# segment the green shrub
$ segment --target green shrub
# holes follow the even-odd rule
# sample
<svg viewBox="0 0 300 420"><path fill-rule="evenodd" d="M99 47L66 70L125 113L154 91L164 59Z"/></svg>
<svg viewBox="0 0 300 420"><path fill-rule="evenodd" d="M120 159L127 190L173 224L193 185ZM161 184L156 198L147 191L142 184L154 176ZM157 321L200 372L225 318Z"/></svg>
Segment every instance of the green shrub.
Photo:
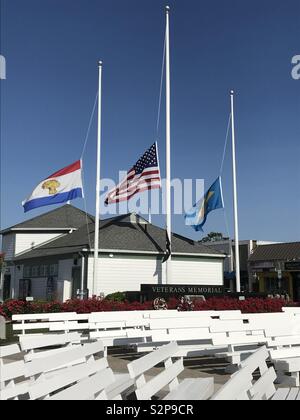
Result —
<svg viewBox="0 0 300 420"><path fill-rule="evenodd" d="M126 301L126 297L124 293L121 292L117 292L106 296L105 299L106 300L116 302L124 302Z"/></svg>

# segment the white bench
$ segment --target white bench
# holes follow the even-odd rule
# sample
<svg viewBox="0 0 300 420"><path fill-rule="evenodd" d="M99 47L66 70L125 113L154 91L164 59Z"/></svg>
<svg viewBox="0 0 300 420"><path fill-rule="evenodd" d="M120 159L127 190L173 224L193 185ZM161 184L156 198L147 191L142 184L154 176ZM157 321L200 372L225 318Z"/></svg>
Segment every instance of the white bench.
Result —
<svg viewBox="0 0 300 420"><path fill-rule="evenodd" d="M41 358L51 354L58 353L66 351L73 345L80 345L82 341L82 336L78 333L70 333L68 334L49 334L29 336L25 335L20 337L19 341L21 350L25 353L24 358L25 362L28 362L38 358Z"/></svg>
<svg viewBox="0 0 300 420"><path fill-rule="evenodd" d="M266 361L269 355L266 347L263 347L257 351L243 362L239 366L240 370L232 376L230 380L212 397L212 400L265 400L269 399L274 395L276 391L274 383L276 379L276 374L274 368L268 368ZM258 369L260 377L253 384L253 375Z"/></svg>
<svg viewBox="0 0 300 420"><path fill-rule="evenodd" d="M73 312L65 313L58 313L36 314L13 315L12 319L13 323L13 332L20 332L22 336L28 333L36 333L36 331L41 331L48 332L52 323L59 322L63 324L67 323L72 321L77 323L86 321L88 323L88 314L78 314ZM62 328L61 332L62 331L66 332L66 328Z"/></svg>
<svg viewBox="0 0 300 420"><path fill-rule="evenodd" d="M29 387L28 378L25 377L25 362L33 360L36 358L43 358L48 355L52 355L67 350L70 345L74 343L80 343L80 335L76 333L65 335L41 335L29 336L25 335L20 337L20 344L16 344L4 347L0 347L0 386L1 392L0 399L18 399L29 392ZM45 373L48 371L46 366L44 366ZM44 350L51 346L52 350ZM9 364L7 359L11 359ZM12 361L16 358L16 361Z"/></svg>
<svg viewBox="0 0 300 420"><path fill-rule="evenodd" d="M208 311L182 311L182 312L174 310L169 310L167 311L153 311L153 312L149 314L150 319L173 318L180 318L184 319L191 318L198 318L207 317L216 318L216 319L226 315L227 313L227 316L234 316L238 317L241 313L242 312L238 310L236 311L216 311L212 310Z"/></svg>
<svg viewBox="0 0 300 420"><path fill-rule="evenodd" d="M6 338L6 321L4 317L2 316L0 316L0 340L5 340Z"/></svg>
<svg viewBox="0 0 300 420"><path fill-rule="evenodd" d="M97 331L113 329L134 328L144 328L145 325L148 325L149 312L145 311L139 312L131 311L125 312L102 312L86 314L66 313L14 315L13 318L13 331L18 332L24 335L28 333L32 334L37 332L42 333L49 332L50 331L67 333L73 331L86 331L95 330Z"/></svg>
<svg viewBox="0 0 300 420"><path fill-rule="evenodd" d="M300 379L299 375L300 369L300 337L291 337L291 339L286 338L285 343L281 342L277 343L273 341L271 344L273 346L277 345L276 348L269 351L271 360L274 364L275 368L278 373L278 382L291 386L296 387L300 387Z"/></svg>
<svg viewBox="0 0 300 420"><path fill-rule="evenodd" d="M294 315L299 314L300 314L300 307L284 307L283 306L282 311L285 313Z"/></svg>
<svg viewBox="0 0 300 420"><path fill-rule="evenodd" d="M300 387L286 388L280 388L276 390L274 383L278 377L273 367L269 368L266 362L268 358L268 351L266 347L263 347L239 365L239 371L233 375L229 381L213 396L212 400L300 400ZM258 369L260 378L256 378L256 382L253 378Z"/></svg>
<svg viewBox="0 0 300 420"><path fill-rule="evenodd" d="M18 360L7 363L7 358L14 358L14 356L19 355L21 351L20 347L17 343L12 345L0 347L0 400L4 400L11 399L17 400L24 395L28 393L28 381L24 377L25 373L23 360Z"/></svg>
<svg viewBox="0 0 300 420"><path fill-rule="evenodd" d="M30 399L70 399L75 400L98 399L105 399L110 398L105 389L109 387L111 393L114 389L113 386L115 379L111 369L108 368L107 360L103 356L103 346L101 342L96 342L70 347L66 352L47 355L41 359L37 359L25 364L25 376L29 378L34 378L34 382L30 385L29 390ZM45 365L52 374L45 374ZM120 399L120 395L115 395L114 398ZM77 363L83 359L84 363ZM130 380L128 375L127 377L130 386ZM117 388L120 384L115 384Z"/></svg>
<svg viewBox="0 0 300 420"><path fill-rule="evenodd" d="M133 391L134 382L127 373L114 375L108 365L107 360L103 355L103 345L100 341L81 345L68 346L63 348L41 351L37 357L30 357L28 361L21 359L20 361L1 364L0 400L15 399L61 399L83 400L88 399L121 399L122 395ZM70 335L66 336L39 336L35 347L44 348L49 344L54 345L68 343L71 339ZM1 348L0 356L7 357L21 353L18 345ZM34 344L29 344L31 337L24 337L22 346L26 349L32 348Z"/></svg>
<svg viewBox="0 0 300 420"><path fill-rule="evenodd" d="M207 399L212 395L214 388L213 378L201 379L186 379L179 383L178 376L184 371L183 359L177 355L179 349L176 343L171 343L135 361L131 362L128 366L129 373L132 379L134 379L136 387L136 395L138 400L150 400L167 386L170 391L162 398L165 400L203 400ZM148 379L145 374L151 369L162 363L164 364L164 370L155 376ZM179 360L173 362L174 358Z"/></svg>
<svg viewBox="0 0 300 420"><path fill-rule="evenodd" d="M274 395L273 394L272 400L282 401L285 400L299 400L300 402L300 388L282 388L278 389Z"/></svg>
<svg viewBox="0 0 300 420"><path fill-rule="evenodd" d="M68 333L74 331L94 331L121 330L130 328L141 329L147 329L151 321L164 319L165 320L175 321L175 319L184 324L184 320L193 320L218 319L225 314L228 316L241 315L240 311L207 311L179 312L176 310L169 310L167 311L137 311L103 312L98 312L87 314L78 314L73 312L65 313L34 314L16 315L13 316L13 331L22 335L29 334L50 332L48 331ZM98 338L102 338L101 333Z"/></svg>
<svg viewBox="0 0 300 420"><path fill-rule="evenodd" d="M249 318L247 323L236 324L237 321L224 321L211 326L210 330L213 335L213 344L216 346L228 346L228 350L225 352L217 353L216 356L221 358L225 358L231 363L230 370L235 369L242 359L257 350L257 346L265 345L275 338L280 336L294 333L297 334L299 325L292 317L282 317L275 315L274 321L269 313L266 317L260 317L254 316ZM224 335L220 334L223 330L226 336L224 340Z"/></svg>

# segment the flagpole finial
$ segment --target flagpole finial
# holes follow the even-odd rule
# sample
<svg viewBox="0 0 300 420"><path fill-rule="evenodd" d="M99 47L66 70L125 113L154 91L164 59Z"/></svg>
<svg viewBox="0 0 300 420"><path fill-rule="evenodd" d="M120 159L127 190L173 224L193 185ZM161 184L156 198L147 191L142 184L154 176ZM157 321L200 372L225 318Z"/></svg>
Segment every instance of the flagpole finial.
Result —
<svg viewBox="0 0 300 420"><path fill-rule="evenodd" d="M170 11L170 6L166 6L166 12L169 13Z"/></svg>
<svg viewBox="0 0 300 420"><path fill-rule="evenodd" d="M98 62L98 66L101 67L102 67L103 63L101 60L99 61Z"/></svg>
<svg viewBox="0 0 300 420"><path fill-rule="evenodd" d="M233 96L235 92L233 91L235 90L231 90L230 93L231 96Z"/></svg>

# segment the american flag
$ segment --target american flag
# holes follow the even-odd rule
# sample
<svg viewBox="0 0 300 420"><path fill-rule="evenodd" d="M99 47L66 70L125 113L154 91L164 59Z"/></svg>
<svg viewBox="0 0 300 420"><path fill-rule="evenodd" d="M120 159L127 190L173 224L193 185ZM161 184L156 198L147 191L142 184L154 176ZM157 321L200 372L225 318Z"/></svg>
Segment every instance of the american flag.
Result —
<svg viewBox="0 0 300 420"><path fill-rule="evenodd" d="M115 188L109 192L105 202L106 205L130 200L134 195L147 190L161 188L161 181L159 165L157 143L155 142L144 154L128 172L124 180Z"/></svg>

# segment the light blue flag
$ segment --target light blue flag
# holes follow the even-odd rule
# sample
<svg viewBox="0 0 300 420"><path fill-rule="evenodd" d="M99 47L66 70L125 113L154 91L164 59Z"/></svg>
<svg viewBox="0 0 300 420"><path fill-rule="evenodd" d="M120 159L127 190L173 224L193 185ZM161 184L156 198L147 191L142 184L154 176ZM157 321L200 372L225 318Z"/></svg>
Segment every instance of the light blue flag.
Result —
<svg viewBox="0 0 300 420"><path fill-rule="evenodd" d="M186 225L193 227L197 231L203 231L203 227L206 222L208 214L212 211L219 209L224 208L224 203L223 198L221 177L218 178L209 189L205 195L185 216L185 221Z"/></svg>

